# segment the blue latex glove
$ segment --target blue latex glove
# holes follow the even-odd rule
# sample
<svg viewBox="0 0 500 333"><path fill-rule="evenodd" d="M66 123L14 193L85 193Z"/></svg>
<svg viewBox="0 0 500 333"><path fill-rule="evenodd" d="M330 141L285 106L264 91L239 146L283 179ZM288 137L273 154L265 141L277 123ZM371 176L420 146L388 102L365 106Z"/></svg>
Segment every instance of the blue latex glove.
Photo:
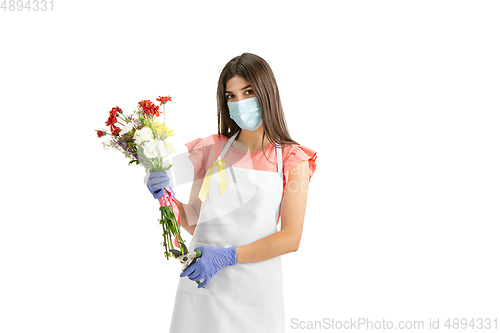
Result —
<svg viewBox="0 0 500 333"><path fill-rule="evenodd" d="M159 199L165 192L166 191L162 188L168 187L169 183L169 179L166 172L165 171L159 172L161 171L155 171L150 174L150 175L148 179L147 186L149 190L154 197L155 199Z"/></svg>
<svg viewBox="0 0 500 333"><path fill-rule="evenodd" d="M202 255L196 262L181 273L180 277L188 276L189 279L193 281L198 281L204 278L206 279L197 286L200 288L205 287L219 270L226 266L236 265L236 247L223 248L208 246L202 246L195 249L201 251Z"/></svg>

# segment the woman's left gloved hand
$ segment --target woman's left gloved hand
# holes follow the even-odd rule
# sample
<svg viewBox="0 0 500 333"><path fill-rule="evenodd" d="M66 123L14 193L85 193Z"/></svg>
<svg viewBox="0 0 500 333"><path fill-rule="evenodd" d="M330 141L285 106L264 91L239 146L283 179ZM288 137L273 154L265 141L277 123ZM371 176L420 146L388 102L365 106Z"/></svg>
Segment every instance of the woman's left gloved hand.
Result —
<svg viewBox="0 0 500 333"><path fill-rule="evenodd" d="M223 248L208 246L202 246L195 249L201 251L202 255L196 262L181 273L180 277L188 276L189 279L193 281L198 281L204 278L206 279L198 285L198 289L207 285L215 274L221 269L226 266L236 265L236 247Z"/></svg>
<svg viewBox="0 0 500 333"><path fill-rule="evenodd" d="M150 174L146 185L149 190L156 200L162 197L165 192L166 191L162 188L165 188L169 186L169 177L168 177L166 172L162 171L155 171Z"/></svg>

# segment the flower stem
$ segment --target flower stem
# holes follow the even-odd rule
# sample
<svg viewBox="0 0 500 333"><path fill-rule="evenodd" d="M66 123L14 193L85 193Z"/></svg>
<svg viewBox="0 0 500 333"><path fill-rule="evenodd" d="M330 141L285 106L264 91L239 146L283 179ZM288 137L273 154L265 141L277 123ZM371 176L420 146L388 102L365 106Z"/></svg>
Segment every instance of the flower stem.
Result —
<svg viewBox="0 0 500 333"><path fill-rule="evenodd" d="M162 225L164 241L163 246L164 244L165 250L165 255L168 260L169 256L169 252L167 240L168 234L165 225L166 221L165 221L162 207L160 207L161 214L161 218L160 222Z"/></svg>
<svg viewBox="0 0 500 333"><path fill-rule="evenodd" d="M120 119L122 119L127 123L128 123L127 118L126 118L120 113L118 113L118 116L122 118Z"/></svg>
<svg viewBox="0 0 500 333"><path fill-rule="evenodd" d="M163 103L163 109L164 117L163 122L162 135L162 139L164 139L165 134L166 136L165 125L165 104L167 103Z"/></svg>
<svg viewBox="0 0 500 333"><path fill-rule="evenodd" d="M170 249L175 249L174 241L176 238L178 242L185 242L180 235L180 228L177 222L172 206L165 206L160 208L161 216L160 223L162 224L163 234L164 240L163 245L165 248L165 255L167 259L172 256Z"/></svg>
<svg viewBox="0 0 500 333"><path fill-rule="evenodd" d="M150 121L151 125L151 126L155 134L156 138L157 140L158 138L158 136L155 125L154 124L152 116ZM149 119L149 114L148 117Z"/></svg>

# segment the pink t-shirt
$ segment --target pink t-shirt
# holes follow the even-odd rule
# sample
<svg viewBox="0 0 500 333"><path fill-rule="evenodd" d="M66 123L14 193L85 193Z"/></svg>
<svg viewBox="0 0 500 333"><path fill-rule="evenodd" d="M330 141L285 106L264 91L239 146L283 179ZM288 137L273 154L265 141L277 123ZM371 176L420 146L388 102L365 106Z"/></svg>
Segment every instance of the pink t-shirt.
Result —
<svg viewBox="0 0 500 333"><path fill-rule="evenodd" d="M207 171L222 151L229 140L222 135L215 134L204 138L199 138L185 144L190 154L189 158L193 164L195 173L200 180L203 179ZM277 163L276 148L271 144L269 144L262 149L251 154L242 152L230 146L222 160L226 163L226 167L231 166L256 170L277 172ZM305 160L309 160L309 182L316 169L316 152L309 148L302 145L294 144L282 147L282 156L284 177L283 190L286 186L288 179L289 170L299 162Z"/></svg>

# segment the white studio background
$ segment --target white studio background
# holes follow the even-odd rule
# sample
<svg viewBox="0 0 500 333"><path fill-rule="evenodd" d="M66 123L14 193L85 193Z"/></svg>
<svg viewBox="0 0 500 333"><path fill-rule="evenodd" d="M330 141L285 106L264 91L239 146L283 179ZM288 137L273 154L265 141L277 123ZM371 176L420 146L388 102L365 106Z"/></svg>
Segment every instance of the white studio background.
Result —
<svg viewBox="0 0 500 333"><path fill-rule="evenodd" d="M264 57L274 70L292 138L317 152L317 170L310 185L303 235L299 251L283 256L287 332L314 331L305 328L308 321L343 320L363 317L373 321L425 321L440 318L442 331L445 318L493 318L500 313L499 297L500 147L499 123L500 89L500 4L496 1L133 1L53 1L53 11L0 10L1 48L0 101L5 154L2 158L2 219L0 233L0 332L168 332L180 265L164 259L158 205L143 184L144 171L138 166L129 166L118 151L104 150L94 130L103 127L111 108L118 105L129 114L140 100L171 94L173 102L168 104L167 123L178 134L172 139L179 155L186 155L185 143L217 132L215 89L220 71L231 58L247 51ZM176 194L186 203L190 185L182 185Z"/></svg>

